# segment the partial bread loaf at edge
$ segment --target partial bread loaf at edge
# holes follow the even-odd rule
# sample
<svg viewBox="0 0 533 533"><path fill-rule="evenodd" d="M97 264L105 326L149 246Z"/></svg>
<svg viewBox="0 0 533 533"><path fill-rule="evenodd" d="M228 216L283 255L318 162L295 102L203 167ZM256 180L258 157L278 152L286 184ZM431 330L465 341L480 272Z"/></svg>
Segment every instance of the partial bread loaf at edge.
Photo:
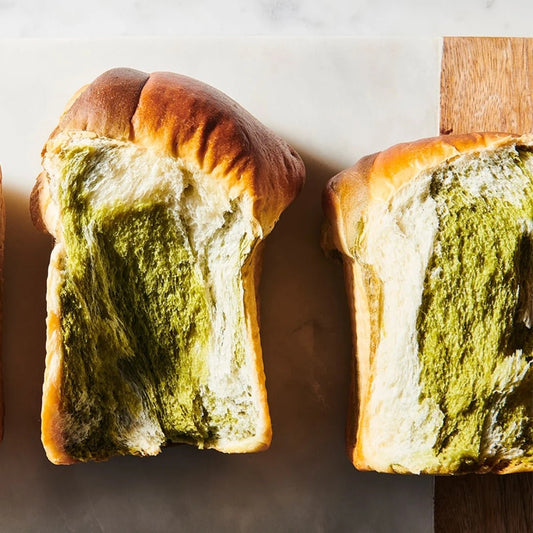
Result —
<svg viewBox="0 0 533 533"><path fill-rule="evenodd" d="M3 291L3 276L4 254L5 228L5 209L3 192L2 181L2 170L0 166L0 295ZM3 381L2 364L0 360L0 441L2 440L4 428L3 424L4 420L4 406ZM0 340L2 336L1 334L2 328L0 324ZM0 308L0 320L2 317L2 311Z"/></svg>
<svg viewBox="0 0 533 533"><path fill-rule="evenodd" d="M354 354L347 438L348 454L357 469L396 472L448 474L468 472L516 472L533 470L533 379L530 311L532 274L530 243L533 225L531 192L533 136L487 133L430 138L402 144L364 158L329 181L323 199L326 221L323 234L323 248L341 251L352 321ZM504 354L486 349L491 342L505 345ZM504 234L511 226L515 234L507 246ZM454 230L453 224L466 220L477 221Z"/></svg>
<svg viewBox="0 0 533 533"><path fill-rule="evenodd" d="M226 452L250 452L267 448L272 437L267 402L258 325L257 293L260 271L262 242L304 183L304 166L296 152L231 99L215 89L191 78L171 73L148 74L128 69L115 69L105 73L75 95L43 150L43 169L32 192L31 209L34 225L52 234L56 241L50 264L48 284L47 355L42 412L42 439L49 459L55 463L68 463L126 453L154 455L166 441L185 442ZM77 427L79 433L87 432L86 442L99 438L90 421L83 425L76 420L77 412L67 412L64 390L65 349L61 332L70 330L61 306L69 274L69 245L76 222L68 222L72 203L82 198L100 225L108 224L99 212L105 207L113 218L117 208L134 213L134 221L128 226L118 214L119 234L112 230L112 251L122 262L133 255L137 262L163 261L174 272L172 260L186 265L161 281L147 279L156 288L166 282L172 294L159 296L159 301L177 301L188 321L177 340L179 357L163 355L164 361L189 357L202 376L198 377L188 366L180 371L210 396L208 402L197 390L195 399L176 392L148 384L149 392L141 392L142 402L116 422L108 412L102 418L108 426L128 434L113 439L119 442L112 451L93 449L85 456L68 451L83 446L83 438L68 433ZM135 240L146 224L148 220L176 220L167 230L158 228L150 239L166 232L185 240L160 256L165 243L132 249L127 235ZM93 189L74 198L62 189L72 161L83 166ZM186 421L194 435L177 428L170 437L162 429L181 407L176 397L184 398L197 422ZM233 437L230 428L222 438L211 426L211 409L221 421L227 415L229 425L239 427L239 417L249 416L251 426L239 437ZM143 329L144 319L129 314L130 303L119 318L120 335L131 338L131 329L121 326L129 319ZM134 418L142 418L157 402L167 402L145 425ZM118 367L104 372L124 375L123 365L130 365L130 354L116 359ZM155 341L166 336L163 317L158 317L159 329L145 334ZM141 380L152 374L150 357L144 358ZM225 416L216 400L217 395L229 397ZM179 322L178 311L164 310L161 314ZM244 360L234 363L232 349L243 353ZM89 248L102 231L89 234ZM127 267L116 276L131 276L132 268ZM179 289L180 279L185 279L190 290ZM79 413L90 413L85 404L79 405ZM188 389L176 376L179 391ZM230 404L234 395L240 395L237 404ZM197 363L201 353L206 362Z"/></svg>

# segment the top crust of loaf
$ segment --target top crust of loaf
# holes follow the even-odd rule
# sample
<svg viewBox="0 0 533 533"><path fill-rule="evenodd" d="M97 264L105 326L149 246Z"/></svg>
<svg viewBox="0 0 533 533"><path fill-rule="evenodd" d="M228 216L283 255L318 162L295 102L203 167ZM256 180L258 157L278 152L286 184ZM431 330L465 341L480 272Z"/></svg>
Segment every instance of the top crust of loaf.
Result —
<svg viewBox="0 0 533 533"><path fill-rule="evenodd" d="M283 211L297 195L303 184L305 172L303 162L294 150L239 105L223 93L201 82L182 75L165 72L148 74L131 69L120 68L107 71L90 84L78 91L70 101L49 141L62 132L75 131L88 131L100 136L131 142L162 154L182 159L215 179L225 180L228 190L235 190L235 196L246 191L254 200L253 210L254 216L261 226L264 235L268 234ZM44 211L39 192L44 176L40 176L32 195L31 211L34 224L39 228L43 227ZM48 143L43 150L43 155L47 152Z"/></svg>
<svg viewBox="0 0 533 533"><path fill-rule="evenodd" d="M353 166L338 174L329 181L324 192L323 203L328 225L324 234L323 245L325 249L336 249L348 256L352 255L351 250L355 238L356 222L366 210L369 202L386 202L404 185L422 173L443 163L464 154L494 149L511 145L520 145L529 146L533 144L533 134L520 136L504 133L489 132L458 135L447 135L399 144L385 150L363 158Z"/></svg>

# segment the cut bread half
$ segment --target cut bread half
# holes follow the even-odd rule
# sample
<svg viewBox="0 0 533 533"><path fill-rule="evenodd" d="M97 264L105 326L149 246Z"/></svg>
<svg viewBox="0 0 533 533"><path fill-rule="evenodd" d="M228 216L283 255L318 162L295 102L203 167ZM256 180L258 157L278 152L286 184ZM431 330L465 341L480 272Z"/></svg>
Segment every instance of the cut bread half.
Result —
<svg viewBox="0 0 533 533"><path fill-rule="evenodd" d="M286 144L225 95L197 81L171 73L146 74L128 69L113 69L80 91L69 105L43 150L43 169L32 194L31 209L35 225L55 236L48 277L47 355L42 408L42 440L49 459L58 464L105 459L116 454L155 455L166 443L186 443L227 452L253 452L269 447L271 433L258 327L257 292L260 271L262 242L303 184L304 170L300 157Z"/></svg>
<svg viewBox="0 0 533 533"><path fill-rule="evenodd" d="M488 133L433 138L399 145L365 158L330 180L324 194L325 224L323 236L323 248L342 252L353 327L354 357L347 439L349 456L358 469L385 472L450 474L472 472L508 473L533 470L533 168L533 137Z"/></svg>

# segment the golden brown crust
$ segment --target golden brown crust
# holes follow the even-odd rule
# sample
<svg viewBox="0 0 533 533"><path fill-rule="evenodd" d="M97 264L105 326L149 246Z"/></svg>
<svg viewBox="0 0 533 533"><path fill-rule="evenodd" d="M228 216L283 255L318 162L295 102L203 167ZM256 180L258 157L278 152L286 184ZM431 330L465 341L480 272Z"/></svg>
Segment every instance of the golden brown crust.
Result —
<svg viewBox="0 0 533 533"><path fill-rule="evenodd" d="M92 83L78 91L78 97L70 100L65 111L51 137L68 130L93 132L98 135L124 141L132 139L133 135L131 121L137 107L141 92L150 75L131 69L113 69L103 74Z"/></svg>
<svg viewBox="0 0 533 533"><path fill-rule="evenodd" d="M378 154L375 161L369 178L370 186L370 192L372 199L385 201L401 187L406 183L423 172L439 165L445 161L466 153L474 152L486 149L492 149L515 142L518 137L503 133L472 133L474 134L441 136L396 145Z"/></svg>
<svg viewBox="0 0 533 533"><path fill-rule="evenodd" d="M3 275L4 253L5 223L5 210L2 185L2 172L0 167L0 286L2 289L0 293L3 292ZM3 437L4 404L3 397L2 367L0 360L0 442ZM2 329L0 326L0 345L2 336L1 333ZM2 317L2 310L0 307L0 321Z"/></svg>
<svg viewBox="0 0 533 533"><path fill-rule="evenodd" d="M348 454L352 459L354 465L361 470L368 470L361 444L363 436L369 424L366 406L368 404L373 378L371 370L371 359L372 355L371 342L370 310L365 283L359 264L351 258L346 258L344 261L347 284L352 290L350 297L352 301L350 305L351 311L354 342L353 346L358 356L352 359L351 396L351 402L350 407L353 411L347 421L347 446Z"/></svg>
<svg viewBox="0 0 533 533"><path fill-rule="evenodd" d="M296 152L231 99L217 90L191 78L171 73L154 73L150 75L129 69L112 69L78 91L69 103L43 151L43 158L48 149L54 149L54 139L63 132L86 131L94 135L130 142L163 155L169 155L206 174L209 178L224 181L231 198L246 194L253 199L253 214L261 228L260 239L269 233L282 212L302 188L305 172L303 163ZM39 175L31 196L30 211L35 226L52 234L58 241L51 258L47 296L48 315L47 324L47 357L42 409L42 439L49 459L56 464L68 464L74 462L63 449L62 420L59 407L62 360L62 342L59 324L60 310L57 299L58 263L62 251L58 207L51 202L47 175L45 171ZM250 342L249 353L256 376L260 408L257 435L242 442L222 444L216 448L226 452L246 452L262 450L269 446L272 434L267 402L258 326L257 290L260 270L262 244L258 243L242 273L246 325Z"/></svg>
<svg viewBox="0 0 533 533"><path fill-rule="evenodd" d="M459 135L446 135L399 144L380 152L363 158L354 165L335 176L328 182L323 197L323 204L328 226L323 242L325 248L335 248L345 254L350 256L355 236L356 222L366 210L369 201L386 201L394 195L397 190L421 173L435 167L444 162L464 154L516 144L533 145L533 134L518 136L513 134L488 132Z"/></svg>
<svg viewBox="0 0 533 533"><path fill-rule="evenodd" d="M363 346L369 345L370 332L365 336L365 326L369 324L363 322L367 306L366 296L363 292L363 300L356 293L356 285L360 279L354 276L355 263L353 259L344 257L343 261L346 289L350 311L350 317L352 336L352 346L357 348L358 342ZM349 457L354 457L355 445L357 434L357 424L359 419L360 407L359 396L357 392L361 390L358 381L358 377L363 375L364 371L364 364L357 361L353 356L351 361L350 384L347 421L346 426L346 447ZM364 315L360 319L356 318L357 309ZM357 349L357 353L363 355L362 349ZM355 304L356 300L359 304L356 310ZM361 383L365 382L364 379L360 379Z"/></svg>
<svg viewBox="0 0 533 533"><path fill-rule="evenodd" d="M247 191L254 200L253 214L262 226L264 235L269 233L282 212L296 196L303 185L305 170L300 157L289 145L265 127L249 113L222 92L189 77L166 72L157 72L150 75L130 69L113 69L103 74L85 88L62 116L51 138L64 131L89 131L101 136L131 142L183 160L216 179L225 180L229 190Z"/></svg>
<svg viewBox="0 0 533 533"><path fill-rule="evenodd" d="M62 379L62 362L63 354L60 324L60 307L57 295L61 279L59 266L63 252L63 244L57 243L53 250L48 271L47 290L47 331L45 376L43 386L43 392L41 414L41 437L48 459L55 464L71 464L75 462L64 450L63 423L60 408L60 401L61 395L60 386Z"/></svg>
<svg viewBox="0 0 533 533"><path fill-rule="evenodd" d="M265 385L265 377L260 338L258 326L259 322L258 290L261 272L264 241L259 241L255 246L242 270L242 275L244 294L244 306L247 332L250 343L248 347L248 355L251 359L250 371L256 384L260 410L258 414L258 431L253 437L239 442L235 442L221 451L229 453L244 453L262 451L269 447L272 439L272 429L267 399L267 393Z"/></svg>
<svg viewBox="0 0 533 533"><path fill-rule="evenodd" d="M37 178L30 196L30 216L35 227L41 232L48 233L43 214L46 212L47 195L44 193L43 189L47 180L45 172L41 172Z"/></svg>
<svg viewBox="0 0 533 533"><path fill-rule="evenodd" d="M370 314L363 275L359 266L353 255L358 221L367 213L369 202L386 202L404 185L422 173L460 155L512 145L533 146L533 135L529 134L521 136L504 133L471 133L473 134L441 136L396 145L386 150L363 158L354 165L335 176L328 182L323 195L323 206L326 218L322 240L323 248L327 251L336 249L342 253L345 273L345 278L351 313L354 353L352 367L352 378L346 434L347 453L358 470L371 470L363 450L362 441L368 424L365 415L372 378L370 370L371 347L370 328ZM501 474L524 471L532 468L517 460L504 465L495 465L494 472ZM445 468L422 472L433 474L448 474ZM392 473L396 472L391 466L386 472Z"/></svg>
<svg viewBox="0 0 533 533"><path fill-rule="evenodd" d="M354 238L352 231L357 219L366 209L368 203L369 189L369 181L377 154L365 157L352 167L338 174L327 183L322 199L323 207L326 217L326 226L324 231L322 244L324 249L337 249L345 255L350 256Z"/></svg>

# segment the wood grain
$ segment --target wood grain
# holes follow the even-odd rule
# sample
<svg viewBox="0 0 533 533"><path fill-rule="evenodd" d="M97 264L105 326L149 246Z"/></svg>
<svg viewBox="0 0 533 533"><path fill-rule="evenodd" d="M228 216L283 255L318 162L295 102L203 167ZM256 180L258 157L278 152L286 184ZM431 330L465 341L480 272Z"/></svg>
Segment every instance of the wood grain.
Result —
<svg viewBox="0 0 533 533"><path fill-rule="evenodd" d="M503 131L519 133L533 132L533 39L503 38L444 38L441 74L440 133L462 133L474 131ZM503 476L487 474L450 477L436 477L435 484L434 523L436 533L466 532L471 533L531 533L533 529L533 474L514 474Z"/></svg>
<svg viewBox="0 0 533 533"><path fill-rule="evenodd" d="M503 131L513 133L533 132L533 39L518 38L444 38L441 78L440 129L442 133L463 133L475 131Z"/></svg>
<svg viewBox="0 0 533 533"><path fill-rule="evenodd" d="M502 476L488 474L484 475L475 475L440 477L436 478L435 489L435 509L434 513L435 533L453 533L457 532L480 533L530 533L533 529L533 507L532 503L533 485L533 475L529 474L513 474Z"/></svg>

